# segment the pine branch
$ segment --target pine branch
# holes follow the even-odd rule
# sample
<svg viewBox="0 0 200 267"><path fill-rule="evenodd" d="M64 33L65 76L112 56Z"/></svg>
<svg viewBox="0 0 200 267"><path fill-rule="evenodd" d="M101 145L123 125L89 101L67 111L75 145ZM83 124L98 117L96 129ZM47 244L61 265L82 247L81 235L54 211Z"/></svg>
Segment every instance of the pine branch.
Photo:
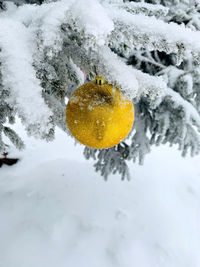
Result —
<svg viewBox="0 0 200 267"><path fill-rule="evenodd" d="M124 10L132 14L142 14L148 16L154 16L158 18L161 17L165 17L169 11L169 8L165 7L161 5L157 5L143 2L133 2L125 1L122 3L115 3L115 1L110 1L110 4L116 8L121 9L119 10ZM105 1L103 2L105 6L107 5L107 1Z"/></svg>
<svg viewBox="0 0 200 267"><path fill-rule="evenodd" d="M17 148L20 150L24 149L25 146L21 138L9 127L4 127L4 133L10 140L15 146Z"/></svg>
<svg viewBox="0 0 200 267"><path fill-rule="evenodd" d="M94 75L97 73L103 76L107 81L115 86L117 86L123 90L125 94L132 98L139 100L141 96L149 96L153 102L158 104L159 98L162 98L163 92L167 88L166 84L161 77L154 77L135 69L131 66L129 66L113 52L109 49L105 47L99 47L98 52L94 51L89 53L74 43L74 46L67 41L64 45L67 53L69 53L73 60L76 64L85 68L88 73L93 73ZM94 58L92 64L90 62L90 58Z"/></svg>
<svg viewBox="0 0 200 267"><path fill-rule="evenodd" d="M184 110L185 114L185 118L187 124L188 123L190 124L192 121L198 128L200 132L200 116L199 114L192 104L182 98L181 95L170 88L168 87L166 91L165 92L165 97L169 97L170 99L174 104L174 108L181 106Z"/></svg>
<svg viewBox="0 0 200 267"><path fill-rule="evenodd" d="M110 37L109 44L111 48L116 49L120 53L126 56L130 56L132 46L141 46L146 49L150 51L155 50L163 51L167 53L167 54L174 53L177 55L177 64L180 64L185 52L188 51L192 53L194 58L197 62L200 62L200 37L198 32L185 28L183 25L181 26L174 23L167 23L155 18L142 15L132 15L127 12L122 10L113 10L108 12L110 16L114 22L115 28Z"/></svg>
<svg viewBox="0 0 200 267"><path fill-rule="evenodd" d="M52 132L53 126L51 123L51 119L52 114L47 107L46 107L42 98L42 88L39 81L36 77L36 73L32 65L33 63L32 52L29 45L31 38L30 34L25 26L20 23L10 19L2 18L0 21L1 26L0 31L0 44L1 50L0 55L0 59L2 66L2 85L10 91L9 105L17 107L16 108L19 115L23 120L29 132L36 136L40 135L46 137ZM24 89L24 88L26 88L26 94Z"/></svg>

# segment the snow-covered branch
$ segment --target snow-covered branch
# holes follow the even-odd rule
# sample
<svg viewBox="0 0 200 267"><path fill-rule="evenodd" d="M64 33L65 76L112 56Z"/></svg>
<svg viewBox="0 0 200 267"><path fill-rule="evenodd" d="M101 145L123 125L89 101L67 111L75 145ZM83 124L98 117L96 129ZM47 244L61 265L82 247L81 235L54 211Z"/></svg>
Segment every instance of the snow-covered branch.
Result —
<svg viewBox="0 0 200 267"><path fill-rule="evenodd" d="M161 17L166 16L169 10L170 9L161 5L156 5L143 2L131 2L127 1L121 2L123 1L116 1L118 2L113 1L113 5L115 7L119 9L125 10L130 13L135 14L143 14L149 16ZM104 3L105 6L107 3L107 1L105 0ZM110 2L111 4L112 2L112 1Z"/></svg>
<svg viewBox="0 0 200 267"><path fill-rule="evenodd" d="M40 81L36 78L36 73L32 65L33 61L32 55L33 53L31 45L31 38L30 34L24 25L10 19L2 18L0 21L0 46L1 50L0 55L2 79L2 85L10 91L10 96L8 100L9 105L14 106L19 115L23 120L27 128L33 135L47 137L49 133L53 130L53 126L51 123L51 119L52 114L42 99L42 89L40 85Z"/></svg>
<svg viewBox="0 0 200 267"><path fill-rule="evenodd" d="M194 58L200 63L200 37L199 33L190 29L184 27L184 25L178 25L174 23L167 23L154 17L150 17L142 15L132 15L125 11L116 9L108 10L110 16L114 22L115 28L111 35L109 44L113 49L117 49L118 53L122 53L128 57L132 51L132 46L141 46L150 51L155 50L163 51L167 53L173 53L177 54L178 63L180 63L185 51L188 51L192 53Z"/></svg>
<svg viewBox="0 0 200 267"><path fill-rule="evenodd" d="M200 116L199 114L192 104L182 98L181 95L170 88L168 87L165 93L165 96L170 98L170 102L171 100L174 104L174 108L176 108L180 106L182 107L185 113L186 124L187 122L188 124L190 120L191 121L195 123L195 124L199 129L200 131Z"/></svg>

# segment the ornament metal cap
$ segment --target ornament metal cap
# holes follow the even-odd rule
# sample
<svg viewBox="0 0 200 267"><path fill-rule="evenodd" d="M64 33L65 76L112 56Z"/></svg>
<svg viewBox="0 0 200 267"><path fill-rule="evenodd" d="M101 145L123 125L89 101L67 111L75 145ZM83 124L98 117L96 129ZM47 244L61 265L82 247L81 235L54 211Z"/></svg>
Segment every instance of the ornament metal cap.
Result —
<svg viewBox="0 0 200 267"><path fill-rule="evenodd" d="M107 81L101 76L96 76L95 79L95 83L98 85L103 85L107 83Z"/></svg>

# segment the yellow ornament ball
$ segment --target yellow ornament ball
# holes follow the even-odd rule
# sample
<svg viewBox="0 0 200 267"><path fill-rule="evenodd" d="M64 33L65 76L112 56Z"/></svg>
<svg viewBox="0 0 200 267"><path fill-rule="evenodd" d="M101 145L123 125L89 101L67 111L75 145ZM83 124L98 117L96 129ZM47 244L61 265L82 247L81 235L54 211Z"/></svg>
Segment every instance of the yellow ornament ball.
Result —
<svg viewBox="0 0 200 267"><path fill-rule="evenodd" d="M101 77L97 76L95 80L84 84L73 93L68 102L66 109L66 121L71 134L81 143L89 147L101 149L115 146L123 140L129 133L132 127L134 120L134 110L132 101L123 96L118 88L114 88L113 85L109 84Z"/></svg>

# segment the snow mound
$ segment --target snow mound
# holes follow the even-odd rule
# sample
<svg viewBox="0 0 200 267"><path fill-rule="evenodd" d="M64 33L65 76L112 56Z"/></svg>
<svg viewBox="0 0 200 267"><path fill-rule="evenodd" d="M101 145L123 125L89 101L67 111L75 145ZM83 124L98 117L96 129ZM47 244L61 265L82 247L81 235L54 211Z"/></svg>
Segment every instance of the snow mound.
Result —
<svg viewBox="0 0 200 267"><path fill-rule="evenodd" d="M143 167L131 166L132 181L121 182L120 176L113 176L106 182L94 172L91 163L85 161L82 155L82 146L74 147L70 139L62 132L58 131L54 142L48 144L31 139L27 139L27 150L21 154L21 161L12 167L3 166L0 171L0 266L9 267L56 267L75 267L79 266L88 267L110 267L114 266L127 267L135 266L142 267L200 267L200 258L199 254L200 244L200 185L198 163L199 159L182 159L177 152L167 148L157 149L149 157Z"/></svg>

